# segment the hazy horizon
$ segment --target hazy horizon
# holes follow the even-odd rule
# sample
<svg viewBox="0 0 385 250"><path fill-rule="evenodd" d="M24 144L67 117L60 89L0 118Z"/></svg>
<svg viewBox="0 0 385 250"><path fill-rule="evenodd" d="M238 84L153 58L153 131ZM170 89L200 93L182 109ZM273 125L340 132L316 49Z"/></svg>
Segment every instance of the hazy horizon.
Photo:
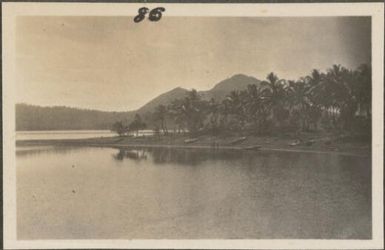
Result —
<svg viewBox="0 0 385 250"><path fill-rule="evenodd" d="M134 23L131 17L18 17L16 29L16 47L17 97L16 102L42 106L63 106L104 111L134 111L159 95L177 87L188 89L207 90L235 74L244 74L263 80L269 72L275 72L280 78L295 79L310 73L314 68L324 71L335 63L353 69L364 63L370 64L371 44L370 17L196 17L165 17L157 23L148 22Z"/></svg>

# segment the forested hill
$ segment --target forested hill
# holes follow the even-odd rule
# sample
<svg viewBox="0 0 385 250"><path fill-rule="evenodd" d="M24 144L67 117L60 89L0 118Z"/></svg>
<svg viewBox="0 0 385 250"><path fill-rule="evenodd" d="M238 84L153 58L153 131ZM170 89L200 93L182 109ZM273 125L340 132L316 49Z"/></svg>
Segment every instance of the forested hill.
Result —
<svg viewBox="0 0 385 250"><path fill-rule="evenodd" d="M132 119L133 115L133 112L112 112L92 110L80 109L60 106L50 107L46 107L24 104L16 104L16 131L31 130L91 130L110 129L113 122L121 120Z"/></svg>
<svg viewBox="0 0 385 250"><path fill-rule="evenodd" d="M205 91L197 91L201 98L208 101L212 98L218 101L222 101L231 91L235 90L240 91L246 89L248 85L253 84L259 85L261 81L253 77L242 74L238 74L221 81L215 85L212 89ZM166 105L170 104L173 100L183 98L186 96L189 90L178 87L172 90L168 91L151 100L146 104L136 111L142 114L149 112L153 112L156 107L160 105Z"/></svg>
<svg viewBox="0 0 385 250"><path fill-rule="evenodd" d="M175 99L184 98L189 91L179 87L173 89L158 96L148 102L136 111L120 112L112 112L82 109L59 106L49 107L45 107L26 104L16 104L16 130L20 131L27 130L94 130L111 129L111 126L117 121L127 121L133 119L134 115L137 113L144 117L146 123L150 128L153 122L152 114L157 106L162 105L168 106ZM250 84L260 84L259 79L241 74L237 74L218 83L210 90L198 92L202 99L207 100L213 98L220 101L233 90L244 90Z"/></svg>

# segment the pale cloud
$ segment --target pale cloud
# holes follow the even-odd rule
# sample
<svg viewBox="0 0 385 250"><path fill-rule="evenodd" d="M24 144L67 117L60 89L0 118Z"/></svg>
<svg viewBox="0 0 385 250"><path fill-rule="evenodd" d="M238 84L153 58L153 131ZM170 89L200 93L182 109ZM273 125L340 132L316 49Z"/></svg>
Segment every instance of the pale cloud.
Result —
<svg viewBox="0 0 385 250"><path fill-rule="evenodd" d="M262 79L271 71L276 72L280 77L294 79L306 74L314 68L324 69L336 63L355 69L359 64L370 62L370 18L364 17L275 18L209 17L167 17L156 23L144 22L137 24L127 17L19 17L17 22L16 57L18 102L22 102L41 105L64 105L105 110L132 110L140 107L152 98L175 87L194 88L202 90L211 88L218 82L234 74L243 73Z"/></svg>

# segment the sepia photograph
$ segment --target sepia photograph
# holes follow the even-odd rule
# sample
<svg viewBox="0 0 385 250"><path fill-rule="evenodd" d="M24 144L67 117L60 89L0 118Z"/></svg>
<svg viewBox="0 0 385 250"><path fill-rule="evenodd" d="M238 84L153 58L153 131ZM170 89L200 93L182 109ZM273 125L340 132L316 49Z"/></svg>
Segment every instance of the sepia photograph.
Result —
<svg viewBox="0 0 385 250"><path fill-rule="evenodd" d="M58 247L79 248L76 242L119 241L128 242L156 240L145 247L159 248L158 240L198 242L202 240L253 242L252 249L261 240L269 240L266 244L288 240L319 240L348 243L353 240L363 247L382 248L383 240L382 196L383 52L383 31L373 32L383 23L383 5L376 3L352 7L352 15L342 4L331 14L323 14L326 5L305 12L306 3L279 13L279 5L258 9L259 5L219 5L219 9L212 5L204 11L181 4L117 4L105 9L89 3L90 11L85 6L54 4L33 8L26 3L19 12L15 11L21 4L3 6L3 14L12 14L3 24L3 42L4 74L3 89L4 115L3 134L5 225L11 248L36 248L35 243L56 242ZM121 7L129 12L112 13ZM106 242L101 248L117 246ZM224 248L214 244L204 248ZM184 248L201 247L186 244ZM167 247L180 248L170 243Z"/></svg>

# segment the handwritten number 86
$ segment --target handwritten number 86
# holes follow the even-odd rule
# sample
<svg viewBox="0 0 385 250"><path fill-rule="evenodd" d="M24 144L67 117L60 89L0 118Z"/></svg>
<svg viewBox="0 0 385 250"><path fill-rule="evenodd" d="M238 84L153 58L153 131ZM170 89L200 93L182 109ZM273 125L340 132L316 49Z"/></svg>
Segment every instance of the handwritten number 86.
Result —
<svg viewBox="0 0 385 250"><path fill-rule="evenodd" d="M149 11L149 9L145 7L143 7L138 10L138 15L134 18L134 22L138 23L139 22L143 20L148 12L149 13L149 17L148 17L150 21L158 21L160 20L162 16L162 12L165 11L165 8L161 7L156 8L151 10L150 12Z"/></svg>

